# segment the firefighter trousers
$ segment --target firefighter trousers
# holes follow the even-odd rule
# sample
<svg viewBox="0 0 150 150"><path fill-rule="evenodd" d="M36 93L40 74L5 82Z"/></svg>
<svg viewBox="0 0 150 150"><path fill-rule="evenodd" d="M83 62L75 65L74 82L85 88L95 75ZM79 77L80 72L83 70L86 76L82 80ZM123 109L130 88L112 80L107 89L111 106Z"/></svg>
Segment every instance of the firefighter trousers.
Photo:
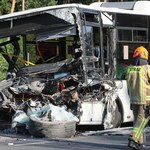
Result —
<svg viewBox="0 0 150 150"><path fill-rule="evenodd" d="M131 133L131 136L133 140L137 143L141 144L145 144L146 141L146 137L144 132L149 120L144 106L146 105L142 105L132 104L132 108L134 116L133 129Z"/></svg>

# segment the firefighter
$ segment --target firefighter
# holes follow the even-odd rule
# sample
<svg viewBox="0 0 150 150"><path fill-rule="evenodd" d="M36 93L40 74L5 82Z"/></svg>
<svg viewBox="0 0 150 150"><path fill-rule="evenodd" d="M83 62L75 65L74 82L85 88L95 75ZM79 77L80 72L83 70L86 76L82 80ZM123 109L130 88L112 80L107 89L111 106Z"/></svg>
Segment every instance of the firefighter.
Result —
<svg viewBox="0 0 150 150"><path fill-rule="evenodd" d="M137 48L136 49L133 54L133 60L134 64L128 68L127 74L127 78L128 90L131 103L131 108L133 111L134 118L133 127L131 134L128 139L129 140L128 144L128 148L129 147L136 150L142 150L146 141L145 140L144 131L149 119L148 118L149 114L148 113L148 109L147 109L150 103L150 85L149 81L150 77L150 67L148 64L148 53L147 49L142 46L141 46Z"/></svg>

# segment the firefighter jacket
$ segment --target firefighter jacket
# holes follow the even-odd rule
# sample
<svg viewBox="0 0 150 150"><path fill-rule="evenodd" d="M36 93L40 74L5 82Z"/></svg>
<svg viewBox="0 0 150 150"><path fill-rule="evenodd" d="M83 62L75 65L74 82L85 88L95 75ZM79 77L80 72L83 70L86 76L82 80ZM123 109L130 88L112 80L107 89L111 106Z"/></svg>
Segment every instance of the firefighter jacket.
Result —
<svg viewBox="0 0 150 150"><path fill-rule="evenodd" d="M127 79L128 91L131 103L132 104L150 104L150 81L149 83L150 79L150 66L148 65L145 65L141 66L131 66L128 68L127 75Z"/></svg>

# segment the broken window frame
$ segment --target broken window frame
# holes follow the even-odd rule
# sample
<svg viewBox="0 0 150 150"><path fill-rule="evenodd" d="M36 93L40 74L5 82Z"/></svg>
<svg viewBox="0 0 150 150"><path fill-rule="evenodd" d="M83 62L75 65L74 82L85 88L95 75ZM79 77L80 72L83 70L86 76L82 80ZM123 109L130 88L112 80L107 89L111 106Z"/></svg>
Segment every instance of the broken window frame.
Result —
<svg viewBox="0 0 150 150"><path fill-rule="evenodd" d="M88 71L92 71L101 72L101 77L98 79L103 78L104 72L104 64L103 49L103 45L102 24L101 14L100 13L95 11L96 12L90 12L85 10L81 10L80 14L81 18L80 17L81 25L81 41L83 49L83 53L82 56L84 63L86 72L85 73L85 83L89 84L88 83L88 79L92 77L90 76L89 78L88 74ZM99 55L98 61L100 65L97 69L94 64L95 62L95 61L92 57L91 55L91 58L90 58L86 55L86 49L87 45L85 41L86 37L85 36L85 30L86 32L85 27L88 26L93 28L95 27L99 28L99 44L98 46L100 54ZM93 14L94 17L97 18L98 22L94 21L93 23L90 19L90 22L86 17L87 13L89 13ZM91 62L92 62L93 66L90 68L89 69L88 64L89 58ZM91 39L92 47L92 53L94 52L93 41L93 39ZM93 38L93 35L92 36Z"/></svg>

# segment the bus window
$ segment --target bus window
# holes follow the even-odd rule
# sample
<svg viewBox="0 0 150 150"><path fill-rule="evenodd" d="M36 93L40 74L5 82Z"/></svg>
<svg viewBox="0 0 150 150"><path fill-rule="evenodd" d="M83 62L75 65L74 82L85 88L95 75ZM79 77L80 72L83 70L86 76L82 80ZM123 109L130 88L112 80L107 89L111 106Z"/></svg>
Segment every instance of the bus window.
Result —
<svg viewBox="0 0 150 150"><path fill-rule="evenodd" d="M88 26L85 26L84 30L85 29L84 31L85 37L86 51L86 56L92 56L93 55L92 48L93 43L92 34L93 30L92 32L92 27Z"/></svg>
<svg viewBox="0 0 150 150"><path fill-rule="evenodd" d="M84 27L85 43L85 47L86 57L88 62L86 63L88 63L88 67L94 67L94 68L98 66L97 63L94 62L98 62L100 57L100 53L99 42L100 41L99 34L100 30L99 32L99 27L87 26Z"/></svg>

